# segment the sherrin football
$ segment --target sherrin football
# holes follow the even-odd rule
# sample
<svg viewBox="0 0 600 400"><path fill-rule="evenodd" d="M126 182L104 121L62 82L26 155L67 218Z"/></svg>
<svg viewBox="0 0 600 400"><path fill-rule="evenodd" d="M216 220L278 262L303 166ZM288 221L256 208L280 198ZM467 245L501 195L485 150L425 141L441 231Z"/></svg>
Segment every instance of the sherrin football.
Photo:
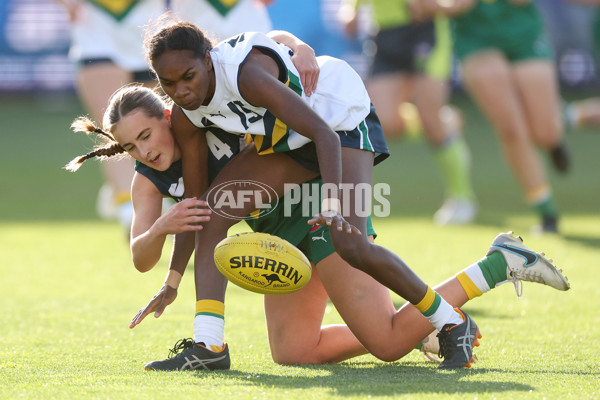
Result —
<svg viewBox="0 0 600 400"><path fill-rule="evenodd" d="M310 262L300 250L287 241L279 237L264 233L253 232L234 235L224 239L215 247L214 256L215 264L222 274L230 281L247 290L263 294L285 294L294 292L300 289L308 283L312 272Z"/></svg>

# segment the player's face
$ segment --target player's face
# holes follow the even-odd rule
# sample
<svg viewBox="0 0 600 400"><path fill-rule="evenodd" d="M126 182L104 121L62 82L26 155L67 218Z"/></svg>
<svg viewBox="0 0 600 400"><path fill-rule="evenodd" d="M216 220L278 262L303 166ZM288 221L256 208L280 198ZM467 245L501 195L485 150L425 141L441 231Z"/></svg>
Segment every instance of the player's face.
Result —
<svg viewBox="0 0 600 400"><path fill-rule="evenodd" d="M208 52L205 59L194 57L193 51L187 50L168 50L160 56L152 63L163 90L177 105L186 110L194 110L203 105L208 105L214 94L214 73L210 56Z"/></svg>
<svg viewBox="0 0 600 400"><path fill-rule="evenodd" d="M138 161L156 170L163 171L169 168L173 162L181 157L179 149L176 145L170 127L170 119L167 111L167 115L161 119L149 117L141 110L135 110L122 118L113 130L114 137L129 154Z"/></svg>

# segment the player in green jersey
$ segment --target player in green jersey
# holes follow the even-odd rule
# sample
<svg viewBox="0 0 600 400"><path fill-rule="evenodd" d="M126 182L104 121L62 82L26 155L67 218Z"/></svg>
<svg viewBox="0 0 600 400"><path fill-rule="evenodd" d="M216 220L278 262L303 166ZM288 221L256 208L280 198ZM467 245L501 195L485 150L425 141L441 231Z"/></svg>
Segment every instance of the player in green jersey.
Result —
<svg viewBox="0 0 600 400"><path fill-rule="evenodd" d="M558 232L558 213L543 161L537 151L538 147L548 152L555 167L561 174L569 170L570 160L564 138L557 74L552 58L552 54L539 13L533 1L525 0L493 0L489 1L461 0L447 2L424 0L420 5L433 13L444 13L451 17L455 53L460 60L464 85L496 130L503 154L523 190L525 199L535 210L540 218L540 229L545 232Z"/></svg>

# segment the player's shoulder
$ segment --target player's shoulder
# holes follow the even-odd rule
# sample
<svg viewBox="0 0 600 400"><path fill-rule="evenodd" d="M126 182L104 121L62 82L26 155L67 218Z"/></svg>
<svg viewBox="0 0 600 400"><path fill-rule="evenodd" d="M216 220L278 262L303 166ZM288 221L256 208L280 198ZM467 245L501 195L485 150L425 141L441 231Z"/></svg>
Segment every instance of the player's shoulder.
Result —
<svg viewBox="0 0 600 400"><path fill-rule="evenodd" d="M275 48L278 43L265 34L260 32L244 32L225 39L217 44L213 50L213 52L220 58L227 60L233 57L241 57L245 58L251 51L254 48L258 46Z"/></svg>

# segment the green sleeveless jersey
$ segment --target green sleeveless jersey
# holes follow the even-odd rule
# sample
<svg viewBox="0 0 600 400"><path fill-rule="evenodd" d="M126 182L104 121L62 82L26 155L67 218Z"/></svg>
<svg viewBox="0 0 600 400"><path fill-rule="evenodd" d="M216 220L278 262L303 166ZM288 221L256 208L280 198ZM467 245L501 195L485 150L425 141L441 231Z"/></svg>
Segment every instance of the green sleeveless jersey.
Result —
<svg viewBox="0 0 600 400"><path fill-rule="evenodd" d="M371 0L374 19L380 29L384 29L392 27L396 27L410 24L411 21L409 12L406 5L408 1L406 0Z"/></svg>

